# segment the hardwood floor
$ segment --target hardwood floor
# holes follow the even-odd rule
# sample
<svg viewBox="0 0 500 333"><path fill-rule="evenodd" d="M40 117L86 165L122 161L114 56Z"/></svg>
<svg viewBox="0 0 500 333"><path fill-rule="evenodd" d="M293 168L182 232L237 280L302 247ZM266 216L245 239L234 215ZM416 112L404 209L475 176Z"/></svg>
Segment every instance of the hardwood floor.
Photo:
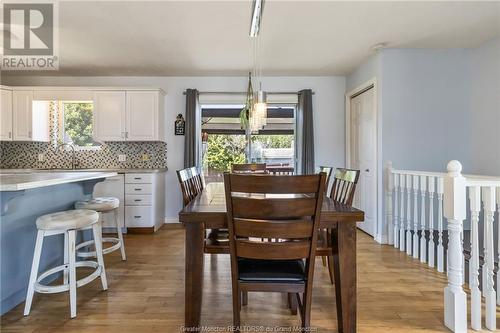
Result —
<svg viewBox="0 0 500 333"><path fill-rule="evenodd" d="M98 280L77 290L77 318L69 319L69 301L68 294L36 295L30 316L22 317L22 303L1 318L1 333L16 332L121 332L179 332L183 323L184 309L184 234L183 230L162 229L155 234L134 234L125 236L127 262L122 262L118 251L105 256L109 288L106 292L102 292ZM409 257L390 246L380 246L364 233L358 233L358 332L449 332L443 325L443 289L446 283L445 276ZM205 266L202 325L226 327L232 323L231 289L229 259L227 255L207 255ZM286 306L285 298L281 294L249 293L248 306L242 307L241 318L243 325L270 326L300 326L299 316L292 316ZM315 332L337 332L334 289L330 283L327 269L321 266L321 261L318 257L315 274L311 323Z"/></svg>

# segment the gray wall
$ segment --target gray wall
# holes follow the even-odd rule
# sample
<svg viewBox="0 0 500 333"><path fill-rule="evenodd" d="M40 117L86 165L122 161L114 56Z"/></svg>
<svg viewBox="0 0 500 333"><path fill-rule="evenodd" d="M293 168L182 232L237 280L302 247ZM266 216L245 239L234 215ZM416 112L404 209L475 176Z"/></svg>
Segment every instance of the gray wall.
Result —
<svg viewBox="0 0 500 333"><path fill-rule="evenodd" d="M473 154L470 167L473 173L495 175L500 175L500 38L496 38L480 46L479 48L472 51L472 62L473 70L471 75L472 93L470 111L473 116L470 123L471 131L471 141Z"/></svg>
<svg viewBox="0 0 500 333"><path fill-rule="evenodd" d="M383 178L384 174L382 166L390 159L393 163L394 168L445 172L448 160L456 159L462 162L466 174L500 175L500 37L472 49L385 49L372 56L356 70L345 78L347 92L375 77L378 84L378 108L380 140L379 153L382 157L379 164L379 177ZM380 190L379 207L384 208L384 192Z"/></svg>
<svg viewBox="0 0 500 333"><path fill-rule="evenodd" d="M135 86L159 87L165 90L167 94L165 99L167 144L167 164L169 169L166 176L166 217L170 222L174 222L182 205L181 195L176 175L175 170L183 168L184 136L174 136L173 127L176 115L185 112L185 97L182 93L187 88L196 88L201 91L246 91L248 77L51 77L45 76L34 77L20 76L14 77L2 76L2 84L11 85L82 86L114 86L118 87ZM269 91L297 91L308 88L312 89L315 93L313 98L315 137L315 161L316 165L344 166L345 162L344 105L345 77L263 77L263 88Z"/></svg>

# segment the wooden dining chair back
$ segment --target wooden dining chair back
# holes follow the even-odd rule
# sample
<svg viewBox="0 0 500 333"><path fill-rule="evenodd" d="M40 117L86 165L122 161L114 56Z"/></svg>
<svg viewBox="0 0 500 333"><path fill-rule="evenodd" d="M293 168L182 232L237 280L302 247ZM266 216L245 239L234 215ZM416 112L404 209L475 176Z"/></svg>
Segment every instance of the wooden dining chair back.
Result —
<svg viewBox="0 0 500 333"><path fill-rule="evenodd" d="M325 193L329 193L328 192L330 181L331 176L334 168L333 167L325 166L320 166L319 165L317 173L323 172L327 175L325 183L326 183L325 189Z"/></svg>
<svg viewBox="0 0 500 333"><path fill-rule="evenodd" d="M195 167L191 167L180 170L177 170L177 174L178 178L181 188L183 199L183 205L185 206L199 194L203 190L204 186L202 177L200 171Z"/></svg>
<svg viewBox="0 0 500 333"><path fill-rule="evenodd" d="M307 328L310 324L311 296L314 268L314 261L321 208L323 199L326 173L312 175L296 176L275 176L232 174L225 173L224 178L229 234L233 295L233 317L235 326L239 328L240 320L241 292L250 292L254 291L291 293L297 298L303 326Z"/></svg>
<svg viewBox="0 0 500 333"><path fill-rule="evenodd" d="M330 193L330 197L334 200L346 205L351 206L353 202L356 188L359 178L360 170L349 169L341 168L337 168L334 174L334 179Z"/></svg>
<svg viewBox="0 0 500 333"><path fill-rule="evenodd" d="M231 168L232 172L235 173L265 173L266 171L266 164L264 163L248 163L246 164L233 164Z"/></svg>

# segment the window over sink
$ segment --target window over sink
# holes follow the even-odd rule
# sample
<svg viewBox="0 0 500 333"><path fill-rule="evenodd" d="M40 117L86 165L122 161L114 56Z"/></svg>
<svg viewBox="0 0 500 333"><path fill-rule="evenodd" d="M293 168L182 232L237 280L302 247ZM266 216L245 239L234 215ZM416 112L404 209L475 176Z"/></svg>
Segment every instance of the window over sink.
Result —
<svg viewBox="0 0 500 333"><path fill-rule="evenodd" d="M94 149L99 148L101 144L93 140L93 110L94 106L92 101L58 101L58 115L59 141L65 143L71 144L80 149Z"/></svg>

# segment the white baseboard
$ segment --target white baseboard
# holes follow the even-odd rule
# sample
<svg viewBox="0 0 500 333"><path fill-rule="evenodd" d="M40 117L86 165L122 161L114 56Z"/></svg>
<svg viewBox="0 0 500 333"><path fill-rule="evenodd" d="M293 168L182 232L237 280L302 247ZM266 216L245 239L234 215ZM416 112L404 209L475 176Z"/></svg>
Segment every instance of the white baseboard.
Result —
<svg viewBox="0 0 500 333"><path fill-rule="evenodd" d="M178 218L165 218L164 222L165 224L174 223L179 223L179 222Z"/></svg>

